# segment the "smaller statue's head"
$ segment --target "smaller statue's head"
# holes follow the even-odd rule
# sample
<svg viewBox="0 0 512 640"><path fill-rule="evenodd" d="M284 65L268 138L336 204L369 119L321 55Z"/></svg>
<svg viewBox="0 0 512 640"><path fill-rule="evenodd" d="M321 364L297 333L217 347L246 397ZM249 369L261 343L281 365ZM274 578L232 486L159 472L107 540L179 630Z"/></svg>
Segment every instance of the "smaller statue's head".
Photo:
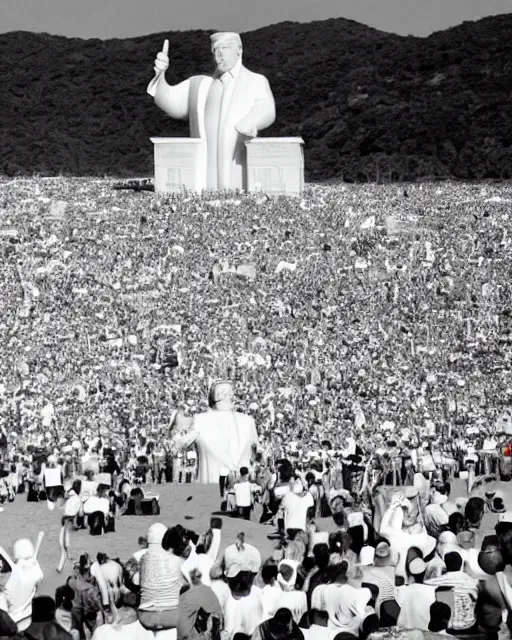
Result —
<svg viewBox="0 0 512 640"><path fill-rule="evenodd" d="M220 404L222 405L227 404L231 405L234 401L234 392L233 387L230 381L222 380L213 384L210 389L208 401L211 408L215 408Z"/></svg>
<svg viewBox="0 0 512 640"><path fill-rule="evenodd" d="M217 69L219 73L224 73L231 70L242 57L242 42L239 34L230 32L215 33L211 37L211 44L212 52Z"/></svg>
<svg viewBox="0 0 512 640"><path fill-rule="evenodd" d="M32 560L34 556L35 552L34 548L30 540L26 539L18 539L13 546L13 553L14 559L16 563L25 564Z"/></svg>

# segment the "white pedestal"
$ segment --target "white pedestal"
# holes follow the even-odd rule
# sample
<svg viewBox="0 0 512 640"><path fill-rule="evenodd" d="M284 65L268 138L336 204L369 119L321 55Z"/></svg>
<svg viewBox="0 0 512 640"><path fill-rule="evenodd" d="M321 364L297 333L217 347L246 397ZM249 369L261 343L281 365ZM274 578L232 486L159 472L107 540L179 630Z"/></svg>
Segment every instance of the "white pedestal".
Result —
<svg viewBox="0 0 512 640"><path fill-rule="evenodd" d="M168 138L152 137L151 140L154 144L154 159L155 171L154 175L155 187L155 193L167 193L189 191L200 192L207 187L206 162L206 144L201 138Z"/></svg>
<svg viewBox="0 0 512 640"><path fill-rule="evenodd" d="M246 142L247 156L247 191L260 191L272 195L290 195L297 196L301 194L304 187L304 170L303 139L299 137L291 137L287 138L255 138Z"/></svg>

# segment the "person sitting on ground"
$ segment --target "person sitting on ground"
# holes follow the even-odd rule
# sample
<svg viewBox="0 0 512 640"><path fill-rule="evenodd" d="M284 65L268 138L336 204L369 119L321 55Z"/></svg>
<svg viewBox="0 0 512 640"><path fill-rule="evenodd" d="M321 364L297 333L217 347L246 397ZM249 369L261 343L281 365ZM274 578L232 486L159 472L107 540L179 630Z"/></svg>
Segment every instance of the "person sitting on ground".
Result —
<svg viewBox="0 0 512 640"><path fill-rule="evenodd" d="M202 576L199 570L195 569L190 573L190 582L191 586L182 592L179 599L179 611L177 632L179 640L200 640L208 630L219 633L223 620L223 615L220 603L213 590L202 582Z"/></svg>
<svg viewBox="0 0 512 640"><path fill-rule="evenodd" d="M90 534L95 536L100 535L104 532L110 513L110 505L108 497L108 489L98 489L97 494L87 499L83 506L84 515L87 517L87 524Z"/></svg>
<svg viewBox="0 0 512 640"><path fill-rule="evenodd" d="M275 613L279 607L278 604L280 595L282 594L282 589L278 581L278 566L275 560L270 557L263 565L261 569L261 579L263 583L262 594L262 601L265 619L271 618Z"/></svg>
<svg viewBox="0 0 512 640"><path fill-rule="evenodd" d="M348 563L344 561L332 568L332 583L327 585L319 585L312 594L312 610L327 612L328 618L328 628L339 633L343 632L358 637L365 618L374 611L367 609L373 593L367 588L356 588L348 584Z"/></svg>
<svg viewBox="0 0 512 640"><path fill-rule="evenodd" d="M118 608L113 606L110 611L106 613L105 619L105 623L95 629L91 640L154 640L154 634L150 631L144 629L137 618L137 612L134 608L127 606L122 606Z"/></svg>
<svg viewBox="0 0 512 640"><path fill-rule="evenodd" d="M279 608L272 617L259 625L251 636L251 640L304 640L304 633L295 622L291 613L287 608Z"/></svg>
<svg viewBox="0 0 512 640"><path fill-rule="evenodd" d="M395 578L395 570L391 560L391 554L389 546L386 542L380 542L376 548L368 546L363 547L360 554L360 562L363 575L363 583L375 585L379 591L375 606L375 610L379 614L382 603L395 599L396 595Z"/></svg>
<svg viewBox="0 0 512 640"><path fill-rule="evenodd" d="M96 563L92 563L88 553L81 553L72 575L68 578L67 585L74 590L73 609L73 617L74 623L79 630L82 638L87 633L92 633L96 627L98 614L103 611L109 611L111 606L108 587L104 578Z"/></svg>
<svg viewBox="0 0 512 640"><path fill-rule="evenodd" d="M416 557L408 564L407 571L410 577L410 584L404 585L397 588L396 593L396 601L400 608L400 613L398 617L397 626L407 629L417 629L427 631L430 620L430 606L436 601L436 587L424 584L424 580L426 569L426 565L422 558Z"/></svg>
<svg viewBox="0 0 512 640"><path fill-rule="evenodd" d="M140 603L138 611L139 621L144 628L153 632L166 629L176 629L178 622L178 609L180 590L187 583L181 569L184 559L171 551L175 551L171 545L179 546L173 538L173 532L162 524L156 523L149 527L147 534L148 547L146 553L140 558Z"/></svg>
<svg viewBox="0 0 512 640"><path fill-rule="evenodd" d="M443 635L448 635L447 632L448 627L451 616L451 609L449 605L440 601L435 601L430 608L430 621L427 629L431 632Z"/></svg>
<svg viewBox="0 0 512 640"><path fill-rule="evenodd" d="M49 596L38 596L33 599L32 619L30 624L22 636L28 640L44 640L51 633L50 637L54 637L59 640L72 640L72 635L63 628L57 629L48 629L55 626L53 623L56 610L56 604L53 598Z"/></svg>
<svg viewBox="0 0 512 640"><path fill-rule="evenodd" d="M138 541L139 549L133 553L131 558L125 564L125 582L128 577L128 583L126 586L133 591L132 587L140 587L140 561L142 557L147 551L148 547L147 536L139 536Z"/></svg>
<svg viewBox="0 0 512 640"><path fill-rule="evenodd" d="M53 625L56 629L55 639L60 638L59 632L64 631L71 636L72 640L79 640L79 631L75 628L72 614L74 595L73 589L68 585L64 585L57 588L55 594L55 609ZM45 634L45 640L47 636Z"/></svg>
<svg viewBox="0 0 512 640"><path fill-rule="evenodd" d="M92 564L91 571L94 576L97 572L101 573L107 585L109 593L110 603L118 606L121 600L123 584L123 567L119 562L109 559L105 553L99 552L97 555L97 561Z"/></svg>
<svg viewBox="0 0 512 640"><path fill-rule="evenodd" d="M308 608L311 608L311 599L315 588L321 584L326 584L330 573L329 569L330 561L330 553L328 544L324 543L320 543L313 546L314 567L310 570L305 579L302 589L306 592L307 596Z"/></svg>
<svg viewBox="0 0 512 640"><path fill-rule="evenodd" d="M455 633L463 632L468 634L476 624L476 618L475 611L479 590L479 583L477 579L471 577L462 570L463 560L460 554L455 551L449 551L444 556L444 560L446 567L446 574L440 577L429 580L427 584L437 587L450 587L453 591L453 607L449 627Z"/></svg>

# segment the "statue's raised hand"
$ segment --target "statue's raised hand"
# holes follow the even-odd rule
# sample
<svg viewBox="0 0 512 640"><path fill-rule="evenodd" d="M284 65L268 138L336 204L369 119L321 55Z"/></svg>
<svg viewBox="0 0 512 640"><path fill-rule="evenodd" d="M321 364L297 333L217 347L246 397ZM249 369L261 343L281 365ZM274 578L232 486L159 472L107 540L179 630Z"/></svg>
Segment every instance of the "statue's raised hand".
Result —
<svg viewBox="0 0 512 640"><path fill-rule="evenodd" d="M169 41L166 39L164 42L162 50L158 53L154 64L154 68L155 74L159 75L166 72L169 66L169 59L168 55L169 47Z"/></svg>

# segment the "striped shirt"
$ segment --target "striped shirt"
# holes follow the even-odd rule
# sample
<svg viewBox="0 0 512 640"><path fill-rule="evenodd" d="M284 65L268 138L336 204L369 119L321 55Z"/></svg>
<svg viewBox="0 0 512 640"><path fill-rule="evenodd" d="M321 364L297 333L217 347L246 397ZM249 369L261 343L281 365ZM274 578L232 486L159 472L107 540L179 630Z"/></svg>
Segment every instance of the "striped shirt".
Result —
<svg viewBox="0 0 512 640"><path fill-rule="evenodd" d="M379 589L378 599L377 600L379 605L386 601L392 600L396 598L396 589L395 585L382 569L369 566L370 567L362 567L363 577L363 582L377 586Z"/></svg>
<svg viewBox="0 0 512 640"><path fill-rule="evenodd" d="M174 609L178 607L180 589L186 582L181 570L184 559L164 550L160 545L155 546L151 545L140 561L141 609Z"/></svg>

